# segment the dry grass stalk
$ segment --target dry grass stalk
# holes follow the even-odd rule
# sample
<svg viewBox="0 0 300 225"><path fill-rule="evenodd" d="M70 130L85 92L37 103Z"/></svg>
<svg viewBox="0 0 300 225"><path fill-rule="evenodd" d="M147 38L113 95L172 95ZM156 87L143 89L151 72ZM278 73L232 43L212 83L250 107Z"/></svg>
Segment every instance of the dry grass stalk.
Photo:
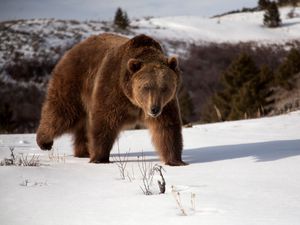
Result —
<svg viewBox="0 0 300 225"><path fill-rule="evenodd" d="M126 176L128 177L129 181L133 180L131 179L129 174L126 170L127 164L128 164L130 149L129 150L129 151L125 153L123 157L121 156L119 148L119 142L118 144L118 152L117 156L114 156L113 159L117 166L119 170L120 176L122 180L125 180Z"/></svg>
<svg viewBox="0 0 300 225"><path fill-rule="evenodd" d="M182 205L181 200L180 194L179 192L175 190L174 186L170 187L172 188L172 193L174 197L178 207L180 209L181 213L183 216L187 216L187 214L184 209Z"/></svg>
<svg viewBox="0 0 300 225"><path fill-rule="evenodd" d="M216 105L214 105L214 108L215 110L219 121L223 121L222 116L220 111Z"/></svg>
<svg viewBox="0 0 300 225"><path fill-rule="evenodd" d="M63 155L59 154L58 150L54 148L50 151L49 150L48 156L50 160L51 161L60 163L58 162L62 162L65 163L66 161L66 154L64 153Z"/></svg>
<svg viewBox="0 0 300 225"><path fill-rule="evenodd" d="M191 193L191 208L195 213L196 209L196 205L195 207L196 203L196 194L195 193Z"/></svg>
<svg viewBox="0 0 300 225"><path fill-rule="evenodd" d="M147 163L145 159L144 153L142 151L142 156L140 157L138 157L138 164L139 170L142 176L142 179L143 185L141 186L140 187L142 191L145 195L151 195L153 194L150 188L151 188L153 181L154 172L153 167L151 162L149 162Z"/></svg>

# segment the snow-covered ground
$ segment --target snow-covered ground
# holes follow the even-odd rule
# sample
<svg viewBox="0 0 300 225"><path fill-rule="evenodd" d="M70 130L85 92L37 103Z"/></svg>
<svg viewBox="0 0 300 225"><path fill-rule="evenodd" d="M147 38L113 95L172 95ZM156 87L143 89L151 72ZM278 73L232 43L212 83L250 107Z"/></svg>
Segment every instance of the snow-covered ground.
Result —
<svg viewBox="0 0 300 225"><path fill-rule="evenodd" d="M147 19L143 19L132 24L140 27L139 33L140 32L155 36L160 39L170 39L171 36L175 40L186 41L190 43L213 42L227 42L231 43L244 42L258 42L264 44L270 44L275 43L280 44L293 40L300 40L300 10L299 6L295 11L297 18L286 18L291 9L290 7L280 8L282 23L281 27L271 29L263 26L263 17L264 11L255 12L237 13L215 18L207 18L196 16L166 17Z"/></svg>
<svg viewBox="0 0 300 225"><path fill-rule="evenodd" d="M26 167L4 166L0 167L0 223L4 225L41 225L62 225L103 224L107 225L164 224L245 225L250 224L294 225L299 224L300 211L300 110L286 115L274 117L194 126L183 130L184 140L183 159L191 165L183 167L174 167L164 166L167 186L166 194L159 195L155 181L152 188L154 195L145 196L140 189L141 181L137 157L144 151L147 163L160 163L151 145L149 135L146 130L127 131L122 133L118 142L121 155L130 150L127 168L129 178L121 181L116 163L106 164L89 164L87 159L79 159L72 156L71 138L67 136L60 137L55 143L54 157L49 157L49 153L40 151L35 143L35 135L0 135L0 159L11 157L8 146L14 146L16 155L20 154L39 155L40 167ZM180 193L181 203L187 215L183 216L175 201L174 192ZM192 195L196 196L195 208L191 206ZM112 151L113 157L118 155L117 144ZM155 179L159 178L156 174Z"/></svg>

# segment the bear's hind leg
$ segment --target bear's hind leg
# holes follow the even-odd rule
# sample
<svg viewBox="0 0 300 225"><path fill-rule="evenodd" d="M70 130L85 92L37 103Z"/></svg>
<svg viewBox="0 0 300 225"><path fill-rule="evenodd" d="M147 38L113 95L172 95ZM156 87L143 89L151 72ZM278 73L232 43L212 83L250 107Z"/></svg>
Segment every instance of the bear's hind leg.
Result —
<svg viewBox="0 0 300 225"><path fill-rule="evenodd" d="M72 110L72 106L74 109L74 105L69 107L66 103L63 106L58 103L54 103L46 101L43 107L39 126L37 130L36 140L39 147L43 150L51 150L53 143L54 138L60 136L64 133L71 130L74 126L75 122L79 120L78 119L80 112L77 110Z"/></svg>
<svg viewBox="0 0 300 225"><path fill-rule="evenodd" d="M86 120L84 119L79 122L74 131L74 153L75 157L81 157L79 158L89 157L88 146L87 132L86 125Z"/></svg>

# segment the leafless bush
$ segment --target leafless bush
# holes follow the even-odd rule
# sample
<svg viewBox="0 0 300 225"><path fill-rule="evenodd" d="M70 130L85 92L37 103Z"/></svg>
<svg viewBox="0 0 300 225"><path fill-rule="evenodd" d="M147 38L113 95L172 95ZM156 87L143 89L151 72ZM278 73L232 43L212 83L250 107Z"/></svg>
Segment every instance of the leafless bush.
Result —
<svg viewBox="0 0 300 225"><path fill-rule="evenodd" d="M48 156L50 160L50 161L59 162L57 163L61 162L65 163L66 159L66 154L64 153L63 155L59 154L58 150L56 148L52 148L50 152L49 150Z"/></svg>
<svg viewBox="0 0 300 225"><path fill-rule="evenodd" d="M18 166L31 166L36 167L40 165L39 159L39 155L32 154L34 155L30 156L27 154L25 157L23 153L22 152L20 159L19 157Z"/></svg>
<svg viewBox="0 0 300 225"><path fill-rule="evenodd" d="M126 173L127 177L130 182L133 182L131 181L135 180L135 174L133 166L132 165L131 172L130 174L127 170Z"/></svg>
<svg viewBox="0 0 300 225"><path fill-rule="evenodd" d="M151 191L151 187L153 182L154 172L155 172L153 168L152 162L147 162L145 159L144 153L142 151L142 155L139 157L138 158L138 165L140 173L142 176L142 186L140 186L140 187L142 191L145 195L151 195L154 193Z"/></svg>
<svg viewBox="0 0 300 225"><path fill-rule="evenodd" d="M32 154L34 155L30 156L27 154L25 157L23 153L20 154L20 156L15 156L14 151L15 147L9 147L11 154L10 158L6 158L0 162L0 166L40 166L39 157L39 155Z"/></svg>
<svg viewBox="0 0 300 225"><path fill-rule="evenodd" d="M10 158L6 158L0 162L0 166L8 166L15 165L16 163L16 158L14 152L14 147L10 146L9 149L11 152Z"/></svg>
<svg viewBox="0 0 300 225"><path fill-rule="evenodd" d="M162 171L164 171L163 167L160 165L156 164L153 166L152 162L148 162L146 161L144 153L142 151L142 155L139 157L138 158L138 165L140 173L142 177L142 185L140 185L140 187L142 191L145 195L152 195L153 193L151 189L151 188L153 184L153 179L156 172L159 173L159 174L161 178L161 182L160 180L156 181L158 182L158 186L161 194L165 193L166 188L166 184Z"/></svg>
<svg viewBox="0 0 300 225"><path fill-rule="evenodd" d="M123 157L121 156L119 146L119 142L118 144L118 152L117 156L115 156L113 157L114 161L116 164L119 170L120 176L122 180L125 180L126 176L128 177L130 181L132 180L128 172L127 170L126 172L126 167L128 162L130 149L129 151L125 153Z"/></svg>

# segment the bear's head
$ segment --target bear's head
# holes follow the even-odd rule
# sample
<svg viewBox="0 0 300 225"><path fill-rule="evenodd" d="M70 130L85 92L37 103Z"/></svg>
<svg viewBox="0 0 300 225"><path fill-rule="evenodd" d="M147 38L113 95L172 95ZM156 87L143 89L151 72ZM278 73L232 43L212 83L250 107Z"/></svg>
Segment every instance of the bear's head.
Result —
<svg viewBox="0 0 300 225"><path fill-rule="evenodd" d="M151 60L145 60L137 58L132 58L128 60L127 65L127 96L133 104L137 106L142 109L147 117L149 116L155 118L159 116L162 112L164 107L173 99L176 97L177 92L180 81L180 79L177 59L174 57L168 58L164 57L157 57L161 59Z"/></svg>

